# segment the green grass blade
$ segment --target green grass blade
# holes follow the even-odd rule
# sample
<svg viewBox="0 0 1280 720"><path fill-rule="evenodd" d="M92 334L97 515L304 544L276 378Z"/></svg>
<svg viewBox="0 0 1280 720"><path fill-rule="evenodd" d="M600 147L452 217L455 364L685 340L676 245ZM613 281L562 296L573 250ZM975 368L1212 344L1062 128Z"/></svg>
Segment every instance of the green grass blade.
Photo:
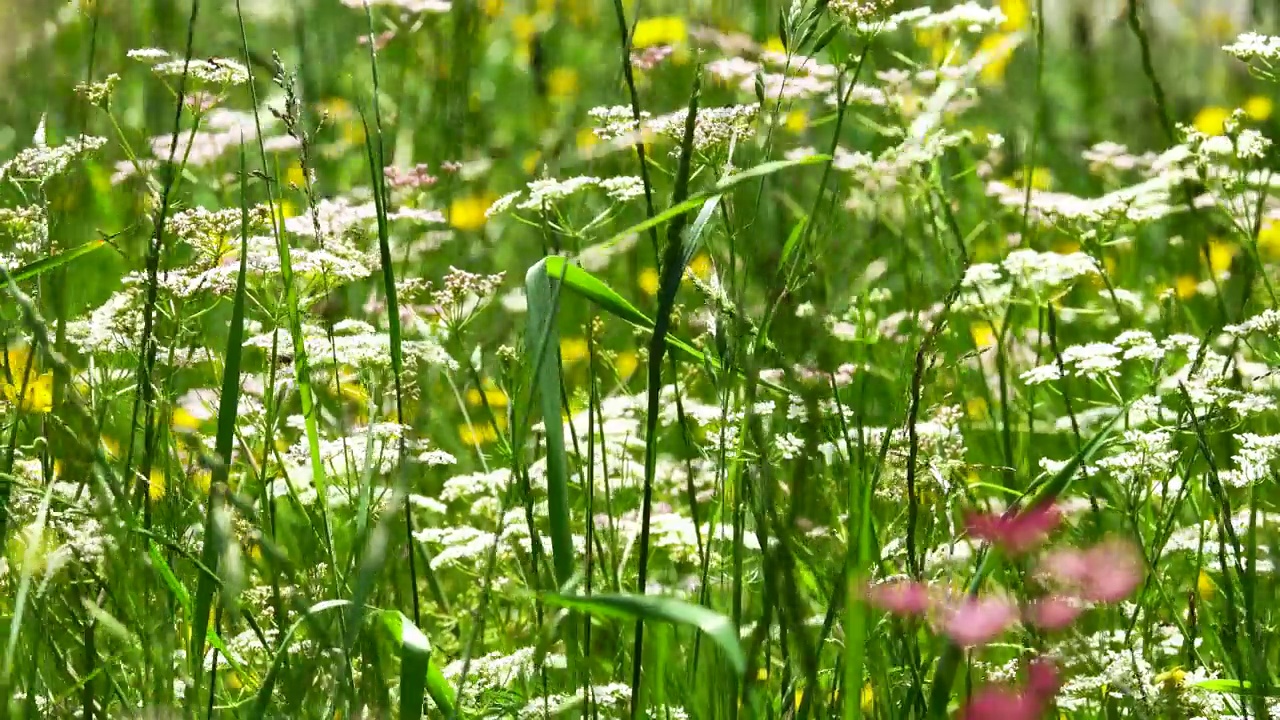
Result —
<svg viewBox="0 0 1280 720"><path fill-rule="evenodd" d="M241 357L244 329L249 228L246 163L245 149L240 146L241 183L241 240L239 266L225 351L221 394L219 403L215 444L215 463L213 468L203 536L202 562L216 573L220 551L216 517L219 510L220 499L228 480L238 417ZM215 587L214 578L202 574L198 582L192 615L191 653L189 658L194 685L192 697L198 697L202 677L204 648Z"/></svg>
<svg viewBox="0 0 1280 720"><path fill-rule="evenodd" d="M36 277L73 261L102 247L108 243L104 240L94 240L45 258L36 261L11 271L10 272L14 282L19 282Z"/></svg>
<svg viewBox="0 0 1280 720"><path fill-rule="evenodd" d="M428 638L407 616L397 611L382 612L383 621L392 634L401 657L400 706L399 717L405 720L422 717L425 696L429 695L445 716L452 716L454 709L453 691L437 666L431 662L432 649Z"/></svg>
<svg viewBox="0 0 1280 720"><path fill-rule="evenodd" d="M538 394L546 436L548 498L553 564L557 585L563 587L573 576L574 558L568 497L567 462L561 407L558 331L556 325L556 311L548 265L545 259L534 265L526 274L526 292L528 300L528 325L527 346L540 355L533 358L538 371L534 381ZM561 262L560 269L564 275L571 266ZM563 275L556 275L557 282L563 282Z"/></svg>
<svg viewBox="0 0 1280 720"><path fill-rule="evenodd" d="M702 205L709 198L722 195L739 185L792 168L823 163L829 159L829 155L814 155L801 158L767 162L742 172L726 177L710 189L692 194L663 211L652 217L616 233L610 238L583 250L605 250L626 238L646 231L692 211Z"/></svg>
<svg viewBox="0 0 1280 720"><path fill-rule="evenodd" d="M652 595L615 594L595 595L589 597L553 595L543 597L548 604L598 616L622 620L643 620L647 622L661 622L692 627L702 631L721 648L730 664L740 676L746 670L746 659L739 638L737 629L729 618L708 608L674 598Z"/></svg>

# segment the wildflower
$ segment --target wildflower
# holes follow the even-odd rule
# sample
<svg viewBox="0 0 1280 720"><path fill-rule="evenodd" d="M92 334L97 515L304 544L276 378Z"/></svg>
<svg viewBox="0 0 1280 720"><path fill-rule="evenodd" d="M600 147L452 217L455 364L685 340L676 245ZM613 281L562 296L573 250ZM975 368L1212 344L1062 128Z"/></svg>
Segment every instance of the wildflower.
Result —
<svg viewBox="0 0 1280 720"><path fill-rule="evenodd" d="M91 105L105 107L109 100L110 96L120 79L118 74L112 73L99 82L77 84L75 91L87 100Z"/></svg>
<svg viewBox="0 0 1280 720"><path fill-rule="evenodd" d="M1071 548L1056 549L1041 561L1040 574L1065 591L1081 599L1094 602L1114 603L1124 599L1136 590L1143 577L1143 561L1136 548L1130 543L1117 539L1108 539L1086 550Z"/></svg>
<svg viewBox="0 0 1280 720"><path fill-rule="evenodd" d="M557 99L563 99L571 97L577 94L579 90L579 81L577 72L571 67L557 67L550 71L547 78L548 92L551 97Z"/></svg>
<svg viewBox="0 0 1280 720"><path fill-rule="evenodd" d="M873 606L899 616L910 617L923 616L931 606L932 602L929 588L922 583L908 580L895 580L874 585L866 589L866 601Z"/></svg>
<svg viewBox="0 0 1280 720"><path fill-rule="evenodd" d="M1273 102L1269 97L1258 95L1248 97L1242 107L1247 116L1251 119L1258 122L1263 122L1267 120L1271 117L1273 110Z"/></svg>
<svg viewBox="0 0 1280 720"><path fill-rule="evenodd" d="M1207 136L1221 136L1225 131L1225 125L1231 114L1230 110L1221 106L1206 106L1197 113L1192 123L1195 129Z"/></svg>
<svg viewBox="0 0 1280 720"><path fill-rule="evenodd" d="M1005 514L983 513L970 513L966 522L969 534L974 538L998 545L1010 553L1017 554L1028 552L1043 542L1048 533L1057 527L1061 519L1061 513L1051 501L1021 512L1011 511Z"/></svg>
<svg viewBox="0 0 1280 720"><path fill-rule="evenodd" d="M162 77L175 77L184 75L193 80L219 86L230 86L243 85L251 79L248 69L238 62L225 58L212 58L207 60L199 59L178 59L154 64L151 71Z"/></svg>
<svg viewBox="0 0 1280 720"><path fill-rule="evenodd" d="M1027 607L1024 615L1029 623L1046 630L1061 630L1071 625L1083 612L1084 606L1072 597L1049 595L1034 601Z"/></svg>
<svg viewBox="0 0 1280 720"><path fill-rule="evenodd" d="M640 49L662 45L672 45L684 42L687 38L687 30L684 19L678 16L658 16L639 20L635 25L632 37L632 47Z"/></svg>
<svg viewBox="0 0 1280 720"><path fill-rule="evenodd" d="M966 596L959 601L943 607L940 631L957 644L966 647L985 645L998 637L1018 620L1018 608L1007 599L997 596L988 596L982 597Z"/></svg>
<svg viewBox="0 0 1280 720"><path fill-rule="evenodd" d="M1280 37L1271 36L1248 32L1237 37L1236 41L1223 47L1224 51L1233 56L1246 62L1256 60L1262 61L1265 65L1280 59Z"/></svg>
<svg viewBox="0 0 1280 720"><path fill-rule="evenodd" d="M53 395L53 373L48 371L40 373L33 363L30 349L26 347L16 347L6 351L4 371L0 376L0 394L8 404L16 406L20 411L46 414L52 409Z"/></svg>
<svg viewBox="0 0 1280 720"><path fill-rule="evenodd" d="M481 229L487 221L487 211L494 202L491 196L467 196L456 199L451 203L448 215L449 222L454 228L464 231L475 231Z"/></svg>
<svg viewBox="0 0 1280 720"><path fill-rule="evenodd" d="M987 686L975 692L959 715L960 720L1036 720L1043 717L1053 697L1061 687L1060 675L1055 665L1046 659L1037 659L1028 664L1026 684L1021 689L1000 685Z"/></svg>
<svg viewBox="0 0 1280 720"><path fill-rule="evenodd" d="M21 151L12 159L0 166L0 180L8 179L33 181L42 184L65 172L76 158L94 153L106 144L106 139L97 136L83 135L70 139L63 145L52 147L47 145L44 135L42 122L36 134L33 147Z"/></svg>

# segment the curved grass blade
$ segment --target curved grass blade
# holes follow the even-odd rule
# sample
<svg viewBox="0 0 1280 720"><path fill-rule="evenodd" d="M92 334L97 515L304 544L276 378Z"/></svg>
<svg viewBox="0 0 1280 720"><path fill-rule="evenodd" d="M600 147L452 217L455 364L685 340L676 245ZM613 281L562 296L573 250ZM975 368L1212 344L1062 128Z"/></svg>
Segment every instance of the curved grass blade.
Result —
<svg viewBox="0 0 1280 720"><path fill-rule="evenodd" d="M1106 423L1056 474L1037 484L1033 484L1012 507L1030 507L1062 494L1073 482L1081 466L1090 461L1108 440L1119 421L1127 415L1127 406ZM944 718L963 650L953 643L947 646L938 662L929 696L928 718ZM976 595L985 579L994 572L1002 558L999 553L988 551L983 557L968 587L968 594Z"/></svg>
<svg viewBox="0 0 1280 720"><path fill-rule="evenodd" d="M106 245L106 240L93 240L51 256L36 261L9 272L15 283L35 277L64 265L92 252Z"/></svg>
<svg viewBox="0 0 1280 720"><path fill-rule="evenodd" d="M431 662L432 649L428 638L407 616L397 611L382 612L382 619L394 637L401 657L400 710L399 717L403 720L422 717L424 697L429 694L435 704L442 710L446 717L452 716L454 711L453 691L439 668Z"/></svg>
<svg viewBox="0 0 1280 720"><path fill-rule="evenodd" d="M552 594L543 597L548 604L598 616L622 620L643 620L647 622L661 622L692 627L702 631L721 648L730 664L740 676L746 670L746 658L741 646L737 629L728 617L705 607L674 598L652 595L617 594L595 595L588 597Z"/></svg>
<svg viewBox="0 0 1280 720"><path fill-rule="evenodd" d="M628 237L648 230L690 212L712 197L722 195L740 184L795 167L819 164L827 161L830 156L821 154L800 158L767 162L745 171L726 177L710 189L691 194L684 200L677 202L662 212L617 233L608 239L583 249L578 255L594 250L598 251L609 248Z"/></svg>
<svg viewBox="0 0 1280 720"><path fill-rule="evenodd" d="M323 612L337 608L345 607L351 603L346 600L328 600L317 603L309 608L292 624L281 638L270 667L260 687L249 716L254 720L264 720L267 716L275 683L294 636L303 624Z"/></svg>

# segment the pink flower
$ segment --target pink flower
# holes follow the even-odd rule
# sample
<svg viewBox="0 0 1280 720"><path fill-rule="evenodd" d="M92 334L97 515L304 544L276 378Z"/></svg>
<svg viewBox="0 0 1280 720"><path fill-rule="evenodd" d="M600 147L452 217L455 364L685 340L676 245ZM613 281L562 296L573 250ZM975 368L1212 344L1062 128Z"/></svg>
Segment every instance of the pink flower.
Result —
<svg viewBox="0 0 1280 720"><path fill-rule="evenodd" d="M995 596L977 597L968 596L944 609L941 621L941 631L959 645L966 647L982 645L990 642L999 636L1015 623L1018 617L1017 606L1005 598Z"/></svg>
<svg viewBox="0 0 1280 720"><path fill-rule="evenodd" d="M1020 512L1010 511L1003 514L987 513L970 513L966 520L968 532L974 538L998 545L1010 553L1017 554L1028 552L1043 542L1046 536L1057 527L1061 519L1061 513L1053 502L1049 501Z"/></svg>
<svg viewBox="0 0 1280 720"><path fill-rule="evenodd" d="M1050 659L1041 657L1033 660L1029 663L1027 671L1027 685L1028 691L1044 699L1049 699L1056 695L1062 684L1061 678L1056 664Z"/></svg>
<svg viewBox="0 0 1280 720"><path fill-rule="evenodd" d="M976 692L959 714L959 720L1037 720L1043 717L1053 697L1060 690L1061 682L1057 668L1050 660L1036 659L1029 664L1027 670L1027 683L1023 689L998 685L987 686Z"/></svg>
<svg viewBox="0 0 1280 720"><path fill-rule="evenodd" d="M1141 582L1144 574L1143 559L1135 546L1129 542L1114 538L1103 541L1089 549L1058 549L1046 555L1041 564L1041 574L1067 591L1082 599L1094 602L1111 603L1119 602L1133 593Z"/></svg>
<svg viewBox="0 0 1280 720"><path fill-rule="evenodd" d="M894 580L870 586L866 591L866 599L871 605L896 615L907 617L925 615L932 602L931 594L926 584L908 580Z"/></svg>
<svg viewBox="0 0 1280 720"><path fill-rule="evenodd" d="M1025 615L1028 622L1040 628L1047 630L1061 630L1071 625L1084 610L1084 606L1078 601L1073 598L1055 595L1049 595L1034 601L1026 608Z"/></svg>
<svg viewBox="0 0 1280 720"><path fill-rule="evenodd" d="M1038 697L1028 692L1021 692L1012 688L1000 686L989 686L976 691L958 717L962 720L1036 720L1042 717L1046 704Z"/></svg>

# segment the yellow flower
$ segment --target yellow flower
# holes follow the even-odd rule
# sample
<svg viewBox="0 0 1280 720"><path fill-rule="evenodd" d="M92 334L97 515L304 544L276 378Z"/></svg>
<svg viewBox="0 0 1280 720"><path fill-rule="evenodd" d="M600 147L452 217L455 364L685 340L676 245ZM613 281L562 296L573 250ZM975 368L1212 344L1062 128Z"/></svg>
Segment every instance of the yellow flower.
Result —
<svg viewBox="0 0 1280 720"><path fill-rule="evenodd" d="M1265 219L1261 226L1257 242L1259 251L1266 257L1270 259L1280 256L1280 223L1272 219Z"/></svg>
<svg viewBox="0 0 1280 720"><path fill-rule="evenodd" d="M1027 0L1000 0L1000 7L1007 18L1000 28L1007 32L1013 32L1024 29L1029 25L1030 17L1030 9Z"/></svg>
<svg viewBox="0 0 1280 720"><path fill-rule="evenodd" d="M540 151L534 150L525 155L521 162L522 171L527 175L533 175L537 169L537 165L542 156Z"/></svg>
<svg viewBox="0 0 1280 720"><path fill-rule="evenodd" d="M984 398L980 397L973 397L966 401L966 415L972 420L983 420L987 418L989 414L988 404Z"/></svg>
<svg viewBox="0 0 1280 720"><path fill-rule="evenodd" d="M713 273L713 265L711 259L706 254L700 254L691 260L687 271L699 279L707 282Z"/></svg>
<svg viewBox="0 0 1280 720"><path fill-rule="evenodd" d="M196 487L201 493L206 495L210 492L212 480L211 472L207 469L198 469L193 474L191 478Z"/></svg>
<svg viewBox="0 0 1280 720"><path fill-rule="evenodd" d="M1230 118L1231 110L1221 106L1206 106L1197 113L1193 121L1193 127L1206 135L1214 136L1223 135L1226 121Z"/></svg>
<svg viewBox="0 0 1280 720"><path fill-rule="evenodd" d="M513 20L512 25L512 30L515 37L521 46L526 46L537 31L537 24L533 17L525 14L521 14L516 16Z"/></svg>
<svg viewBox="0 0 1280 720"><path fill-rule="evenodd" d="M1228 271L1237 252L1236 246L1232 243L1222 241L1216 238L1211 238L1209 245L1209 260L1211 269L1215 276Z"/></svg>
<svg viewBox="0 0 1280 720"><path fill-rule="evenodd" d="M1032 168L1030 174L1030 184L1033 189L1044 191L1051 189L1053 185L1053 179L1051 171L1047 168L1038 166Z"/></svg>
<svg viewBox="0 0 1280 720"><path fill-rule="evenodd" d="M653 268L645 268L640 273L638 280L639 288L647 295L656 295L659 287L659 275L657 270Z"/></svg>
<svg viewBox="0 0 1280 720"><path fill-rule="evenodd" d="M482 196L469 196L456 199L451 203L449 211L449 222L456 229L467 231L473 231L482 228L487 221L486 212L495 199L490 193Z"/></svg>
<svg viewBox="0 0 1280 720"><path fill-rule="evenodd" d="M1210 576L1206 571L1202 570L1198 573L1197 584L1197 591L1201 599L1207 600L1213 596L1216 590L1216 585Z"/></svg>
<svg viewBox="0 0 1280 720"><path fill-rule="evenodd" d="M4 372L0 374L0 393L6 402L16 406L22 411L44 414L51 411L53 398L53 372L38 373L38 368L33 364L29 348L25 347L15 347L6 352Z"/></svg>
<svg viewBox="0 0 1280 720"><path fill-rule="evenodd" d="M307 181L306 174L302 167L300 162L295 162L286 170L286 183L299 188L304 188Z"/></svg>
<svg viewBox="0 0 1280 720"><path fill-rule="evenodd" d="M1198 292L1198 281L1193 275L1182 275L1175 279L1175 292L1178 298L1183 299L1188 299L1195 296Z"/></svg>
<svg viewBox="0 0 1280 720"><path fill-rule="evenodd" d="M775 36L767 39L763 49L766 52L771 52L781 54L785 54L786 50L780 38Z"/></svg>
<svg viewBox="0 0 1280 720"><path fill-rule="evenodd" d="M643 48L662 45L673 45L683 43L687 37L687 30L684 19L678 16L659 16L640 20L635 26L632 43L633 48Z"/></svg>
<svg viewBox="0 0 1280 720"><path fill-rule="evenodd" d="M870 713L874 706L874 689L869 681L863 687L861 691L860 700L861 708L864 713Z"/></svg>
<svg viewBox="0 0 1280 720"><path fill-rule="evenodd" d="M560 350L562 363L566 365L572 365L587 359L589 352L588 344L585 338L566 338L561 340L560 345Z"/></svg>
<svg viewBox="0 0 1280 720"><path fill-rule="evenodd" d="M498 17L502 12L504 5L503 0L483 0L481 4L482 11L490 18Z"/></svg>
<svg viewBox="0 0 1280 720"><path fill-rule="evenodd" d="M1007 68L1014 54L1014 46L1008 43L1008 35L997 33L986 37L980 42L978 53L991 53L991 58L982 69L980 73L983 83L990 85L998 84L1003 82Z"/></svg>
<svg viewBox="0 0 1280 720"><path fill-rule="evenodd" d="M183 407L178 407L173 410L171 421L171 425L174 430L181 433L194 433L202 426L202 420L187 409Z"/></svg>
<svg viewBox="0 0 1280 720"><path fill-rule="evenodd" d="M1184 670L1179 667L1159 674L1154 677L1154 682L1163 686L1167 689L1175 689L1183 684L1186 674Z"/></svg>
<svg viewBox="0 0 1280 720"><path fill-rule="evenodd" d="M980 321L972 324L970 328L970 332L976 347L980 349L990 347L996 344L997 334L994 327L988 322Z"/></svg>
<svg viewBox="0 0 1280 720"><path fill-rule="evenodd" d="M624 380L630 377L636 370L638 366L638 355L633 351L623 351L618 353L614 366L619 376Z"/></svg>
<svg viewBox="0 0 1280 720"><path fill-rule="evenodd" d="M153 469L151 472L148 485L148 496L153 502L161 500L165 496L167 488L163 471L159 469Z"/></svg>
<svg viewBox="0 0 1280 720"><path fill-rule="evenodd" d="M568 67L558 67L551 70L547 77L549 95L553 98L563 99L575 96L579 90L579 83L578 74L575 69Z"/></svg>
<svg viewBox="0 0 1280 720"><path fill-rule="evenodd" d="M581 128L576 135L575 142L577 149L581 151L588 150L598 144L599 139L591 128Z"/></svg>
<svg viewBox="0 0 1280 720"><path fill-rule="evenodd" d="M1243 109L1246 115L1253 120L1260 122L1268 120L1273 112L1273 102L1269 97L1255 95L1248 98L1243 105Z"/></svg>
<svg viewBox="0 0 1280 720"><path fill-rule="evenodd" d="M483 445L496 441L498 436L496 429L489 423L465 424L459 426L458 431L461 441L468 446Z"/></svg>
<svg viewBox="0 0 1280 720"><path fill-rule="evenodd" d="M1063 238L1054 242L1052 246L1053 252L1061 254L1070 254L1081 250L1081 246L1079 242L1071 239Z"/></svg>
<svg viewBox="0 0 1280 720"><path fill-rule="evenodd" d="M799 133L804 131L808 126L808 115L803 109L792 109L785 117L784 125L786 129L794 133Z"/></svg>
<svg viewBox="0 0 1280 720"><path fill-rule="evenodd" d="M508 402L508 398L505 392L495 387L489 386L482 393L479 389L473 388L468 389L466 396L467 403L472 406L480 406L486 401L489 406L496 408L505 407Z"/></svg>

